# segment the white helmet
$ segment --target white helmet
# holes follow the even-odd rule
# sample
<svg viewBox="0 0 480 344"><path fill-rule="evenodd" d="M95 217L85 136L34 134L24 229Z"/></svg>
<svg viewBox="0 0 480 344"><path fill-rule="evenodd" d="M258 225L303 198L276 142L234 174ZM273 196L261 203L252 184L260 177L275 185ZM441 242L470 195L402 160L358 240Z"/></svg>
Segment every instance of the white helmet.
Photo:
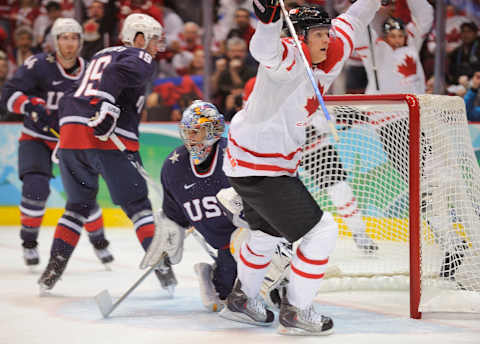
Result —
<svg viewBox="0 0 480 344"><path fill-rule="evenodd" d="M121 33L121 39L124 44L133 45L135 38L138 33L143 33L145 41L145 46L142 48L146 48L151 39L156 36L160 39L162 39L163 29L160 23L149 15L137 13L133 13L128 16L124 21Z"/></svg>
<svg viewBox="0 0 480 344"><path fill-rule="evenodd" d="M80 37L80 43L78 53L79 54L82 48L83 44L83 33L82 28L79 23L75 20L71 18L57 18L54 23L51 30L51 35L53 36L54 46L57 53L61 55L58 45L58 36L64 33L78 33Z"/></svg>

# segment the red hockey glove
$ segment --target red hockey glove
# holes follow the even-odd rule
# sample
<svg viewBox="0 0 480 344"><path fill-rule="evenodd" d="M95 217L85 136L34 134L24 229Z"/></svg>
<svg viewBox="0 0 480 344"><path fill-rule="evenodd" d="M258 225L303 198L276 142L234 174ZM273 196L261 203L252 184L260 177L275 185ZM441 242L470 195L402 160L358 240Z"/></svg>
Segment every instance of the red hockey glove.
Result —
<svg viewBox="0 0 480 344"><path fill-rule="evenodd" d="M266 24L278 21L280 17L281 10L279 6L278 0L253 0L253 5L255 13L259 20Z"/></svg>

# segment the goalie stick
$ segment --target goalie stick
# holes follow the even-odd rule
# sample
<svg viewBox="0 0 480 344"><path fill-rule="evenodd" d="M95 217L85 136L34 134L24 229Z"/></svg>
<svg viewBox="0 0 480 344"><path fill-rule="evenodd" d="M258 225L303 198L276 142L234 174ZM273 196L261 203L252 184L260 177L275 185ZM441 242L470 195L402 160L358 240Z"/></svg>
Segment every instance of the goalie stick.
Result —
<svg viewBox="0 0 480 344"><path fill-rule="evenodd" d="M295 29L286 9L284 2L284 0L279 0L280 5L286 22L289 30L297 46L299 52L302 58L303 63L308 76L312 85L314 89L315 94L320 104L321 108L328 123L330 127L331 132L334 138L338 143L339 139L338 134L335 127L335 123L329 113L327 109L323 98L317 85L308 61L301 47L302 46L296 33ZM306 121L303 123L298 123L298 125L306 125Z"/></svg>

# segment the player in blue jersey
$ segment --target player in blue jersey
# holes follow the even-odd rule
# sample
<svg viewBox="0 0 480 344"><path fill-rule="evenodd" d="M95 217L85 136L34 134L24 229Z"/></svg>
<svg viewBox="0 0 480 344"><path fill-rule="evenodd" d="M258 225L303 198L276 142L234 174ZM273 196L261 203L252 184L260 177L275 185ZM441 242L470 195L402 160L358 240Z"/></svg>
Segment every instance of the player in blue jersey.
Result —
<svg viewBox="0 0 480 344"><path fill-rule="evenodd" d="M196 264L194 268L200 279L202 301L207 308L219 310L220 300L224 300L230 292L236 277L236 263L230 252L230 236L237 228L223 213L217 202L216 195L221 189L231 187L222 169L223 156L226 145L226 139L221 137L224 131L224 119L213 104L196 100L184 112L179 127L180 135L184 144L173 151L164 162L161 173L161 181L164 192L162 209L165 216L179 226L185 228L192 226L203 236L208 244L217 250L217 258L214 265L203 263Z"/></svg>
<svg viewBox="0 0 480 344"><path fill-rule="evenodd" d="M77 243L82 225L95 209L95 200L98 190L99 174L104 178L114 203L121 206L134 225L137 236L143 248L147 249L150 244L155 228L146 182L126 156L129 155L139 161L138 127L145 97L146 87L154 74L154 58L159 49L163 30L161 24L146 14L131 14L124 22L121 35L124 45L105 49L93 56L84 75L77 85L61 99L59 108L60 126L60 144L58 152L60 170L67 196L66 210L60 220L56 230L49 263L38 282L41 288L45 290L51 289L60 278ZM126 147L128 153L121 152L109 138L114 132ZM175 284L174 276L167 281ZM158 272L167 272L172 270L166 268Z"/></svg>
<svg viewBox="0 0 480 344"><path fill-rule="evenodd" d="M45 212L46 202L50 192L49 181L52 176L52 163L51 156L58 139L55 135L58 130L58 104L63 95L78 80L82 77L85 71L85 62L79 55L83 41L83 35L81 27L75 20L68 18L58 18L52 28L55 46L55 54L42 53L29 57L10 80L4 85L1 102L9 111L24 115L24 124L20 139L18 161L19 177L22 181L22 198L20 206L21 218L21 229L20 234L23 244L24 259L27 266L39 265L38 242L39 229ZM94 247L96 254L103 263L109 263L114 259L107 248L109 244L104 235L102 212L95 202L94 209L85 221L85 226L89 234L89 238Z"/></svg>
<svg viewBox="0 0 480 344"><path fill-rule="evenodd" d="M239 247L248 234L248 228L239 228L236 226L247 226L246 222L232 218L234 212L229 210L229 195L225 204L220 204L216 194L230 191L230 184L222 168L222 162L227 140L222 136L224 132L224 118L213 104L198 100L192 103L183 113L179 126L180 135L184 145L176 148L164 161L161 172L161 182L164 194L161 213L157 217L159 231L156 236L164 232L171 249L165 249L174 265L180 262L183 248L183 239L187 228L193 227L216 252L215 264L199 263L195 264L194 269L199 279L201 300L209 311L218 311L223 308L225 299L231 291L237 275L236 261L231 252L230 246ZM162 253L162 246L155 240L144 258L147 266L155 265L156 259L155 254ZM278 282L279 276L283 271L284 267L271 271L272 280L265 283L265 289L269 291L275 288L274 282ZM278 265L284 264L282 258L274 262Z"/></svg>

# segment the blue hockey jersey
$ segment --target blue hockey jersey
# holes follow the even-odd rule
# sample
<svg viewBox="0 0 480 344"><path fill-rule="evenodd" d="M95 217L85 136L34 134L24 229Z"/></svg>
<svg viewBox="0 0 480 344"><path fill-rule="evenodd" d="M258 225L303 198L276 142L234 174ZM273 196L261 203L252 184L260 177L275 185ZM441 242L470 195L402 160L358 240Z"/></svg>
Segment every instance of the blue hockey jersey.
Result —
<svg viewBox="0 0 480 344"><path fill-rule="evenodd" d="M94 137L93 129L87 126L88 121L96 112L96 99L104 99L115 105L121 109L115 132L130 151L138 151L138 128L145 99L146 86L154 75L154 68L152 56L142 49L124 46L120 46L105 49L94 55L88 66L84 76L75 88L63 97L60 106L60 126L61 133L60 148L75 149L117 149L110 140L106 142L101 141Z"/></svg>
<svg viewBox="0 0 480 344"><path fill-rule="evenodd" d="M221 138L218 143L210 170L202 174L198 173L189 156L187 149L183 146L176 148L165 161L161 173L161 182L164 190L163 211L167 217L182 227L194 226L211 246L217 249L226 248L230 242L230 235L236 228L222 211L217 202L216 195L221 189L230 187L229 182L222 169L224 150L227 143L225 138Z"/></svg>
<svg viewBox="0 0 480 344"><path fill-rule="evenodd" d="M24 63L15 73L13 77L4 85L1 102L3 106L12 112L21 114L25 112L23 108L29 97L36 97L44 100L52 118L50 122L52 128L58 131L58 111L59 101L68 90L83 76L85 69L85 63L83 59L79 57L79 68L73 75L67 74L64 69L53 54L40 53L29 57ZM35 127L34 123L29 117L25 116L22 134L54 142L58 140L52 133L43 131Z"/></svg>

